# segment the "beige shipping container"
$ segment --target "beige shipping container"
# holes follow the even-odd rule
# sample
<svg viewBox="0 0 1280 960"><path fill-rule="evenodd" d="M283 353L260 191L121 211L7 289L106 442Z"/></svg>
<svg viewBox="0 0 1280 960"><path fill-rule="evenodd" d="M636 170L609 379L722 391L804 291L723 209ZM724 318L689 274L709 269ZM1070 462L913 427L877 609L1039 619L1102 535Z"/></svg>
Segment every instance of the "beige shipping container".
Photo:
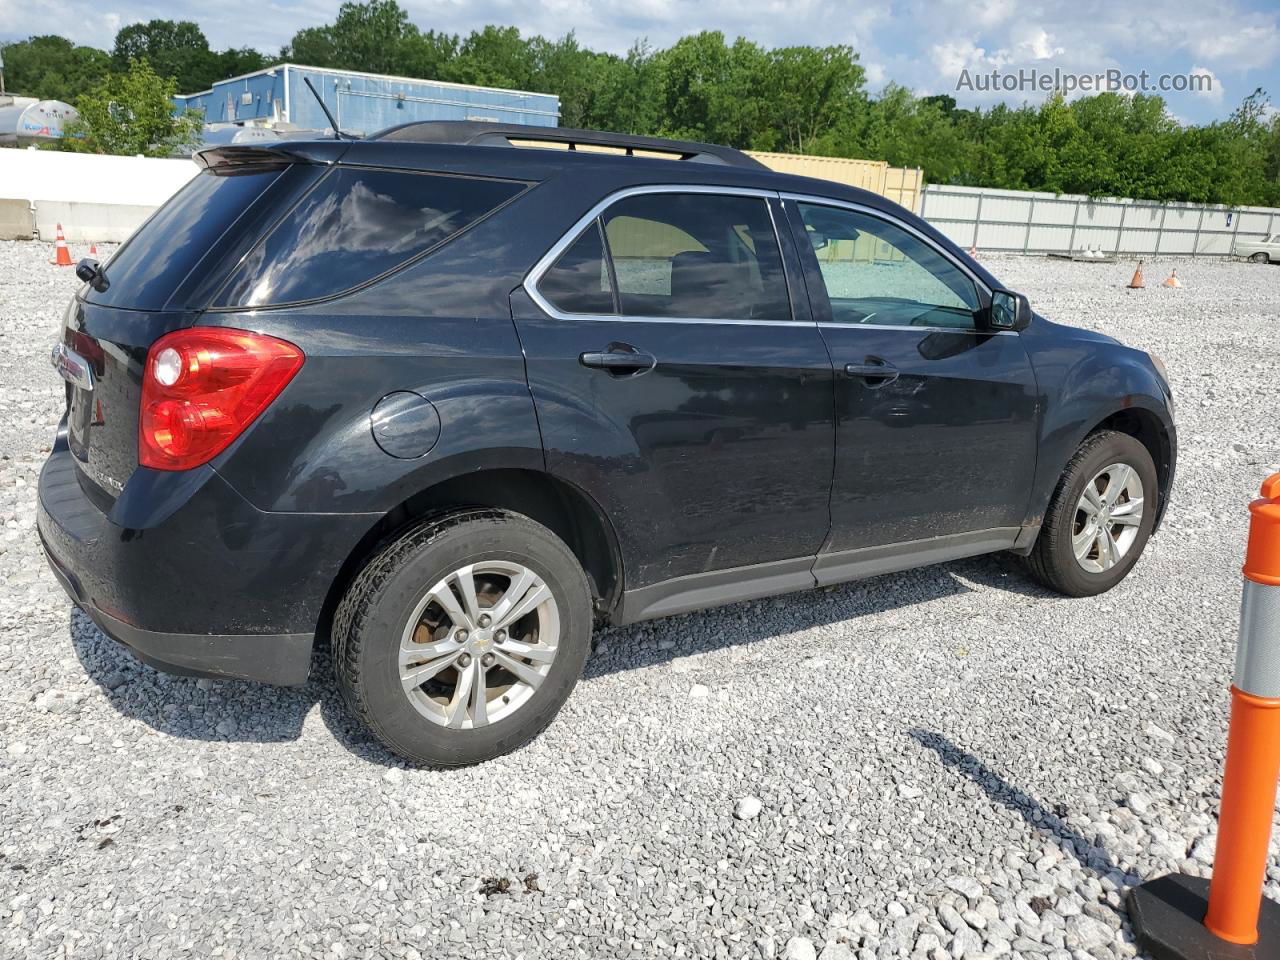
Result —
<svg viewBox="0 0 1280 960"><path fill-rule="evenodd" d="M886 162L844 158L747 151L748 154L774 171L828 180L860 188L884 196L914 212L919 213L921 194L923 190L923 175L920 168L891 168Z"/></svg>

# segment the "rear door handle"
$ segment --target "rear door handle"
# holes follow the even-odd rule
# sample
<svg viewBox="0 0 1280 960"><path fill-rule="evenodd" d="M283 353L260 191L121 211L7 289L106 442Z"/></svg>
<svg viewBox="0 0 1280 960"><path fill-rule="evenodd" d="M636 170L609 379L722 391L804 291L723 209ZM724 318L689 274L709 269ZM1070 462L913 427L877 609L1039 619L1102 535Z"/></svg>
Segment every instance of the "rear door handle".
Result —
<svg viewBox="0 0 1280 960"><path fill-rule="evenodd" d="M652 355L633 350L611 349L603 352L585 352L580 355L579 360L582 365L589 368L603 369L615 373L636 373L648 371L656 366L656 358Z"/></svg>
<svg viewBox="0 0 1280 960"><path fill-rule="evenodd" d="M897 379L900 371L892 364L875 357L868 357L864 363L850 363L845 365L845 373L851 376L865 378L867 386L875 387L882 386Z"/></svg>

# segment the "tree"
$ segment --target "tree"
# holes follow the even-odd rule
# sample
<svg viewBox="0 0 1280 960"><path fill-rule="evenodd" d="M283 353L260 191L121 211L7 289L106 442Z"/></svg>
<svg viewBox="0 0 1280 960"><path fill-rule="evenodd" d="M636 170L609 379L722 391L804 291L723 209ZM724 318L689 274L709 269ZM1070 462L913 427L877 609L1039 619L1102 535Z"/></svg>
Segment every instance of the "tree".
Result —
<svg viewBox="0 0 1280 960"><path fill-rule="evenodd" d="M206 89L218 78L214 58L204 34L194 22L153 19L145 23L130 24L117 32L112 57L115 72L127 72L131 60L147 61L158 76L175 78L178 92L190 93Z"/></svg>
<svg viewBox="0 0 1280 960"><path fill-rule="evenodd" d="M67 125L58 144L59 149L89 153L167 157L183 147L195 146L201 137L201 118L194 113L175 114L172 101L177 89L175 79L158 76L146 60L129 60L126 72L110 75L98 83L90 93L77 97L75 104L80 116Z"/></svg>
<svg viewBox="0 0 1280 960"><path fill-rule="evenodd" d="M866 99L863 89L865 71L858 63L857 54L847 46L814 47L797 46L770 50L760 92L766 129L778 132L777 141L766 148L802 152L810 151L823 135L846 123L865 108ZM765 147L764 137L759 133L752 138L756 145Z"/></svg>
<svg viewBox="0 0 1280 960"><path fill-rule="evenodd" d="M44 35L0 46L0 53L3 57L6 88L10 93L69 102L106 76L110 68L110 59L106 53L91 47L77 46L60 36Z"/></svg>
<svg viewBox="0 0 1280 960"><path fill-rule="evenodd" d="M419 37L418 29L408 21L408 13L394 0L371 0L361 3L347 1L342 4L334 24L301 30L282 51L282 58L307 65L392 74L403 73L405 60L411 58Z"/></svg>

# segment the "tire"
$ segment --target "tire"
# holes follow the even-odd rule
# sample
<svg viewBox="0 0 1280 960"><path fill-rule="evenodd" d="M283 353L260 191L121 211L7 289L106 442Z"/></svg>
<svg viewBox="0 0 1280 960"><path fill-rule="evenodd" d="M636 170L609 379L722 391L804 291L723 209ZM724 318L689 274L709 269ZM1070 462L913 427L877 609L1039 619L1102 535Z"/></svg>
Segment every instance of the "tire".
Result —
<svg viewBox="0 0 1280 960"><path fill-rule="evenodd" d="M580 678L590 647L592 620L590 593L585 573L569 548L548 529L521 515L478 507L425 522L384 547L353 581L335 612L333 631L334 660L338 684L350 709L388 749L420 766L455 767L478 763L515 750L535 738L551 722ZM508 636L497 621L536 600L538 604L511 621ZM482 704L465 690L478 690L477 677L484 677L487 694Z"/></svg>
<svg viewBox="0 0 1280 960"><path fill-rule="evenodd" d="M1155 466L1146 447L1128 434L1103 430L1088 436L1066 467L1052 497L1037 542L1024 562L1033 578L1050 589L1072 597L1094 596L1112 588L1127 575L1139 558L1151 534L1160 502ZM1140 484L1141 498L1134 497L1133 476L1118 470L1101 474L1112 466L1128 466ZM1111 483L1128 476L1128 486L1118 493L1111 493ZM1093 482L1095 494L1088 503L1084 498L1086 486ZM1135 499L1141 499L1139 522L1131 520L1139 508L1128 506ZM1084 557L1077 559L1076 544L1083 545ZM1117 548L1122 541L1125 545L1123 555L1116 558ZM1092 503L1099 501L1104 505L1099 513ZM1114 498L1111 507L1106 506L1108 493ZM1096 518L1093 526L1088 525L1091 514ZM1113 535L1104 541L1104 530Z"/></svg>
<svg viewBox="0 0 1280 960"><path fill-rule="evenodd" d="M1249 257L1252 262L1259 263L1269 263L1269 255L1265 252L1259 251Z"/></svg>

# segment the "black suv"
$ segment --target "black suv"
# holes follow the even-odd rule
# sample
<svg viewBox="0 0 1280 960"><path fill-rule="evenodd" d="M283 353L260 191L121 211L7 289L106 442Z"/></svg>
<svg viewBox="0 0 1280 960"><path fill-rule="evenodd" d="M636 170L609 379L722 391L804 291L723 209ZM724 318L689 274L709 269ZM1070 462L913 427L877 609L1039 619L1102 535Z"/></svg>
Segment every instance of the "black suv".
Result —
<svg viewBox="0 0 1280 960"><path fill-rule="evenodd" d="M70 595L106 633L164 671L292 684L306 680L315 638L330 638L339 685L351 707L390 749L417 762L456 766L492 757L528 741L549 723L580 677L594 624L621 624L1000 550L1022 554L1036 579L1071 596L1099 594L1128 574L1162 515L1176 465L1173 402L1159 361L1102 335L1048 322L927 223L882 197L832 183L774 173L733 149L668 140L469 123L426 123L395 127L367 140L224 147L197 156L204 169L102 266L87 260L52 360L67 382L67 408L40 482L39 530L51 565Z"/></svg>

